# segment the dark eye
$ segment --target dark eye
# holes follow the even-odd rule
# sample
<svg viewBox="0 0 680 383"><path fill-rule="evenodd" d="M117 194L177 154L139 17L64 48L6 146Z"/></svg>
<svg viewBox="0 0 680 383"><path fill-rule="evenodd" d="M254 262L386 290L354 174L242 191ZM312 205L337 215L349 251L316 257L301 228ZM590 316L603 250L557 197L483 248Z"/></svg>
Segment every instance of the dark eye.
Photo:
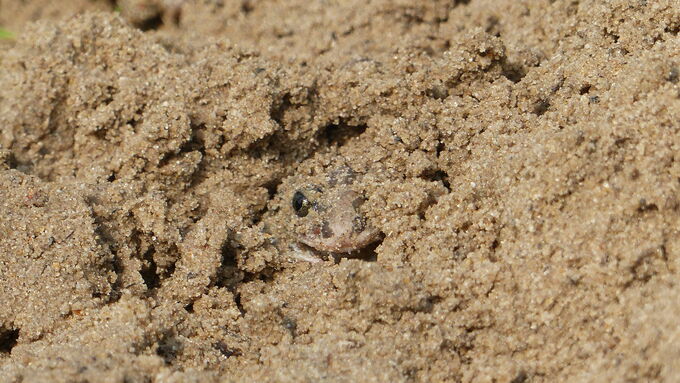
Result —
<svg viewBox="0 0 680 383"><path fill-rule="evenodd" d="M292 199L292 206L294 210L299 217L305 217L308 213L309 208L310 206L310 202L304 194L300 191L296 191Z"/></svg>

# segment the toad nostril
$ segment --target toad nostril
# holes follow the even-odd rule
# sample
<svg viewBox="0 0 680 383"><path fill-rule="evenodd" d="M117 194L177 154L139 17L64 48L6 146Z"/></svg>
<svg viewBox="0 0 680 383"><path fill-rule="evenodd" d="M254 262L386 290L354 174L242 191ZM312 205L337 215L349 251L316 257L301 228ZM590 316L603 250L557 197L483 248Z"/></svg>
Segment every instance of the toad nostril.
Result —
<svg viewBox="0 0 680 383"><path fill-rule="evenodd" d="M352 206L355 210L361 207L365 201L365 198L361 197L358 197L353 200L352 201Z"/></svg>
<svg viewBox="0 0 680 383"><path fill-rule="evenodd" d="M330 238L334 236L334 232L333 231L330 227L329 223L326 221L324 221L322 226L321 229L321 233L324 239L325 238Z"/></svg>

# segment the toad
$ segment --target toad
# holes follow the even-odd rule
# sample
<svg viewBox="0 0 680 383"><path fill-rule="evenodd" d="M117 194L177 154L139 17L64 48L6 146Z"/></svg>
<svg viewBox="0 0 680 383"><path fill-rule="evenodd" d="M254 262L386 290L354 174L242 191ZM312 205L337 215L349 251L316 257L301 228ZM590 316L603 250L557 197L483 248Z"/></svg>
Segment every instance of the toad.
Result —
<svg viewBox="0 0 680 383"><path fill-rule="evenodd" d="M294 192L291 198L295 235L300 242L319 251L330 253L350 253L362 248L378 239L380 232L368 223L361 209L365 199L359 190L353 186L358 179L359 175L346 165L327 173L323 184L302 184Z"/></svg>

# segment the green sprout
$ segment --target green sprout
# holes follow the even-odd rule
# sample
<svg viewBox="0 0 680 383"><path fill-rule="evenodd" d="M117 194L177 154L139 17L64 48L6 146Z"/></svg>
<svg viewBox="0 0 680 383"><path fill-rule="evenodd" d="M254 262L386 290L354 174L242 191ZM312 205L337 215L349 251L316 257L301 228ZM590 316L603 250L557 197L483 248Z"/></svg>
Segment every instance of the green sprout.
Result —
<svg viewBox="0 0 680 383"><path fill-rule="evenodd" d="M117 4L114 8L114 13L115 13L119 14L121 11L121 7L118 5Z"/></svg>
<svg viewBox="0 0 680 383"><path fill-rule="evenodd" d="M5 39L12 39L14 38L14 34L8 30L1 27L0 28L0 40Z"/></svg>

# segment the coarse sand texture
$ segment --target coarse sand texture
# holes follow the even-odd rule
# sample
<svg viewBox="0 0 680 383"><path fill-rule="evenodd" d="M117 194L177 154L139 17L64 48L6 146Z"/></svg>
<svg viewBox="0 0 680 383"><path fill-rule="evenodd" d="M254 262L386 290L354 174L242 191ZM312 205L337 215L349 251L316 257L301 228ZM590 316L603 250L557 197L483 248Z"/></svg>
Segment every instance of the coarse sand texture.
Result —
<svg viewBox="0 0 680 383"><path fill-rule="evenodd" d="M445 382L677 382L680 378L680 5L679 0L118 0L0 0L0 383Z"/></svg>

